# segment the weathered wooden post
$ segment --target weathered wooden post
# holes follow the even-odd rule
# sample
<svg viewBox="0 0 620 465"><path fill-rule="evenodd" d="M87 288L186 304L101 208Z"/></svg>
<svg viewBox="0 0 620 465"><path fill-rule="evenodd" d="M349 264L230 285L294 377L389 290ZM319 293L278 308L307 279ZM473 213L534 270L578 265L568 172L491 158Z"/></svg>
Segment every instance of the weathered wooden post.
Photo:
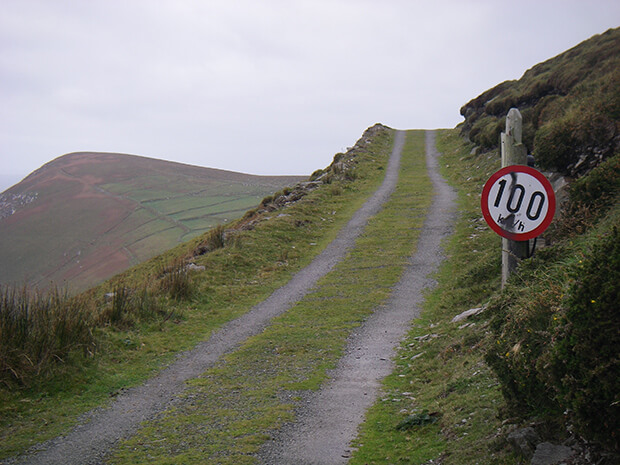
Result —
<svg viewBox="0 0 620 465"><path fill-rule="evenodd" d="M522 143L522 117L518 109L511 107L506 118L506 132L501 132L501 156L502 168L511 165L527 165L527 149ZM519 241L502 238L502 288L505 285L511 272L514 271L521 259L527 258L529 250L529 241Z"/></svg>
<svg viewBox="0 0 620 465"><path fill-rule="evenodd" d="M522 142L522 117L517 109L511 108L506 119L506 132L501 134L501 151L502 167L490 177L484 185L480 201L483 216L489 227L502 237L502 287L504 287L511 273L522 259L527 258L529 254L529 240L538 237L550 224L554 215L556 202L552 185L542 173L527 165L527 151Z"/></svg>

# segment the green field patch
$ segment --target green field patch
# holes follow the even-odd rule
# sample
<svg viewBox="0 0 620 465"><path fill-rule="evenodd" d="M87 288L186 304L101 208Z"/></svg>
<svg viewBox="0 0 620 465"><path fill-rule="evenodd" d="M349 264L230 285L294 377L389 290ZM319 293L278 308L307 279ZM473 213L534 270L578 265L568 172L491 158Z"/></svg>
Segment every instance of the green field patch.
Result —
<svg viewBox="0 0 620 465"><path fill-rule="evenodd" d="M179 220L195 218L211 214L217 214L224 211L235 210L242 208L246 210L257 206L261 199L257 197L238 198L232 197L221 197L213 199L214 198L204 199L202 205L186 208L182 210L170 213L168 214L173 218Z"/></svg>
<svg viewBox="0 0 620 465"><path fill-rule="evenodd" d="M167 179L164 175L158 176L140 177L125 181L121 183L112 183L99 185L101 188L111 193L128 197L139 202L151 200L151 199L164 198L179 195L179 191L183 186L179 183L178 188L174 179ZM183 190L181 192L185 193L187 191Z"/></svg>
<svg viewBox="0 0 620 465"><path fill-rule="evenodd" d="M248 198L244 199L233 199L213 205L191 209L185 211L170 215L171 217L184 223L185 223L189 220L199 219L206 216L218 216L223 218L234 219L241 217L246 211L257 206L260 201L255 198Z"/></svg>
<svg viewBox="0 0 620 465"><path fill-rule="evenodd" d="M113 226L109 229L105 231L104 240L107 239L106 236L112 240L116 240L116 238L132 237L136 238L143 237L145 231L151 231L158 228L153 224L159 221L164 222L160 218L156 217L152 212L145 209L138 208L125 217L122 221Z"/></svg>
<svg viewBox="0 0 620 465"><path fill-rule="evenodd" d="M186 220L182 223L193 232L200 230L206 230L210 229L215 226L222 223L225 219L233 217L230 215L223 214L220 216L214 215L210 216L206 216L201 218Z"/></svg>
<svg viewBox="0 0 620 465"><path fill-rule="evenodd" d="M239 202L238 207L231 207L236 208L243 206L253 207L257 205L263 197L261 195L233 193L224 194L220 191L217 196L210 196L205 194L185 196L159 200L143 203L143 205L156 210L164 214L177 217L187 211L200 208L212 208L211 213L219 211L222 209L232 209L226 205L231 202ZM273 192L264 192L265 196Z"/></svg>
<svg viewBox="0 0 620 465"><path fill-rule="evenodd" d="M183 233L179 228L164 222L158 222L161 226L161 228L148 235L144 236L140 239L126 246L129 250L141 260L146 260L154 256L163 247L165 247L169 244L179 243Z"/></svg>

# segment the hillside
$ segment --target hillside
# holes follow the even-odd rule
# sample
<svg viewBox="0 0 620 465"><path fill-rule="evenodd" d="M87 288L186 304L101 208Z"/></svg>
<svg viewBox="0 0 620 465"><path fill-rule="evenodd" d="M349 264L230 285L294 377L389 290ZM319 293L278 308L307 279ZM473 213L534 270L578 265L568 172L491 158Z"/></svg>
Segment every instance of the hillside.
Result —
<svg viewBox="0 0 620 465"><path fill-rule="evenodd" d="M506 114L511 107L519 108L523 117L523 142L536 159L538 166L574 177L582 175L616 152L620 146L620 27L591 38L565 52L530 69L518 80L504 82L483 93L463 106L460 111L465 120L460 127L463 134L484 150L494 149L498 147L500 132L504 130Z"/></svg>
<svg viewBox="0 0 620 465"><path fill-rule="evenodd" d="M485 360L498 377L506 405L506 416L515 415L520 426L535 425L539 440L551 438L601 452L583 452L598 459L581 463L617 463L620 446L620 400L618 390L620 331L618 299L620 286L620 28L596 36L557 56L528 70L521 79L500 84L463 106L461 113L467 118L460 129L476 146L466 158L469 166L483 166L489 158L497 161L496 136L502 130L508 108L515 106L522 110L524 126L524 142L534 155L537 166L552 173L566 176L567 193L551 226L543 235L547 246L536 251L532 257L523 261L502 292L495 293L486 303L485 318L489 333L484 347Z"/></svg>
<svg viewBox="0 0 620 465"><path fill-rule="evenodd" d="M52 282L77 290L84 289L193 237L200 235L214 226L240 217L248 209L256 206L262 198L304 178L292 176L257 176L187 165L125 154L84 152L65 155L45 165L11 188L0 195L0 283L28 284L44 288Z"/></svg>

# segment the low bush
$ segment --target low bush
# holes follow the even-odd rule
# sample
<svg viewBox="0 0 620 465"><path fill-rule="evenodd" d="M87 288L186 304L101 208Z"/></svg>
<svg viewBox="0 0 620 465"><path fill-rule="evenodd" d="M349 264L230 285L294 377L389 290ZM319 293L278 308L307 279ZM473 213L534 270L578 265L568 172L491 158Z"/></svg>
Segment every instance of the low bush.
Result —
<svg viewBox="0 0 620 465"><path fill-rule="evenodd" d="M226 230L225 226L220 224L216 226L206 233L203 238L199 243L193 253L195 255L204 255L204 254L225 247L225 238ZM250 210L244 215L243 220L250 220L257 212L256 210ZM263 199L263 203L261 205L265 206L274 200L271 196L265 204L267 198Z"/></svg>
<svg viewBox="0 0 620 465"><path fill-rule="evenodd" d="M269 195L269 196L264 197L261 201L260 205L264 207L270 204L274 200L274 196L273 195Z"/></svg>
<svg viewBox="0 0 620 465"><path fill-rule="evenodd" d="M159 289L164 293L174 300L188 300L194 295L194 286L190 275L183 261L175 261L172 265L162 270L161 276L159 282Z"/></svg>
<svg viewBox="0 0 620 465"><path fill-rule="evenodd" d="M319 179L325 172L323 169L316 169L311 175L309 179L311 181L315 181Z"/></svg>
<svg viewBox="0 0 620 465"><path fill-rule="evenodd" d="M551 226L549 230L545 235L547 240L554 242L575 234L582 234L594 225L598 219L605 215L612 206L620 193L620 152L598 166L587 175L572 183L568 192L568 200L562 207L561 213Z"/></svg>
<svg viewBox="0 0 620 465"><path fill-rule="evenodd" d="M617 132L616 123L604 113L599 105L593 105L589 102L574 105L561 117L548 122L537 130L534 141L536 160L543 169L551 169L573 175L580 173L584 169L591 168L592 160L595 164L605 157L610 155L615 148ZM589 158L591 163L585 163Z"/></svg>
<svg viewBox="0 0 620 465"><path fill-rule="evenodd" d="M571 204L584 204L592 208L596 208L603 213L606 208L612 205L618 194L620 194L620 152L604 162L596 168L586 177L581 178L572 184L569 192Z"/></svg>
<svg viewBox="0 0 620 465"><path fill-rule="evenodd" d="M491 116L486 116L476 121L469 134L469 138L476 144L486 149L492 148L497 146L499 141L500 135L505 126L504 120Z"/></svg>
<svg viewBox="0 0 620 465"><path fill-rule="evenodd" d="M594 227L578 238L571 238L536 253L536 257L523 263L505 290L490 303L488 310L492 315L490 336L486 343L486 360L498 376L510 412L523 418L534 416L555 424L567 422L574 425L575 431L588 440L597 442L610 450L619 447L620 409L617 387L617 374L620 370L620 323L617 298L620 279L620 221L617 213L605 220L613 226Z"/></svg>
<svg viewBox="0 0 620 465"><path fill-rule="evenodd" d="M552 386L559 403L566 409L580 433L611 448L620 449L620 394L618 390L618 375L620 371L620 314L618 304L618 288L620 281L620 231L616 226L611 233L604 235L586 256L571 271L571 281L566 300L566 310L555 331L555 343L548 355L548 360L542 360L550 369L544 370L546 384Z"/></svg>
<svg viewBox="0 0 620 465"><path fill-rule="evenodd" d="M139 290L135 290L118 283L111 294L111 300L104 305L100 310L97 325L100 326L112 325L118 328L128 328L133 326L140 321L145 321L165 315L165 311L160 304L160 297L157 295L145 285Z"/></svg>

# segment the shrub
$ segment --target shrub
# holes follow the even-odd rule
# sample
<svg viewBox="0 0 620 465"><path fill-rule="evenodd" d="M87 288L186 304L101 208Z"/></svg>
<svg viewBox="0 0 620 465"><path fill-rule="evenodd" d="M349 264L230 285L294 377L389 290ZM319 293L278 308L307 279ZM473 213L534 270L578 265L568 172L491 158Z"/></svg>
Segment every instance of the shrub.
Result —
<svg viewBox="0 0 620 465"><path fill-rule="evenodd" d="M145 284L140 290L134 290L121 284L116 285L112 294L112 298L110 302L102 308L98 321L98 325L113 325L120 328L129 327L133 326L136 322L148 320L165 314L159 303L159 299L152 293Z"/></svg>
<svg viewBox="0 0 620 465"><path fill-rule="evenodd" d="M567 419L573 422L577 431L587 440L596 441L609 448L619 447L620 415L620 400L617 389L617 375L620 370L620 318L617 299L620 285L620 235L617 224L612 231L597 237L593 246L581 252L581 260L567 259L569 250L560 246L544 249L536 258L523 263L521 269L502 294L489 305L491 335L486 342L486 360L498 376L503 394L511 412L524 418L534 415L553 422Z"/></svg>
<svg viewBox="0 0 620 465"><path fill-rule="evenodd" d="M568 192L569 196L568 201L563 205L561 215L554 221L549 230L545 235L548 240L555 241L574 234L580 234L586 231L613 206L620 193L620 154L616 154L598 166L587 175L579 179L571 184Z"/></svg>
<svg viewBox="0 0 620 465"><path fill-rule="evenodd" d="M319 178L325 173L323 169L316 169L311 175L309 179L311 181L315 181Z"/></svg>
<svg viewBox="0 0 620 465"><path fill-rule="evenodd" d="M485 116L485 117L478 119L472 128L469 135L470 139L476 144L486 149L497 147L501 132L505 129L505 120L491 116Z"/></svg>
<svg viewBox="0 0 620 465"><path fill-rule="evenodd" d="M608 207L613 204L614 200L620 192L620 152L604 162L589 173L589 175L578 180L572 184L569 193L571 203L581 203L593 208L602 209Z"/></svg>
<svg viewBox="0 0 620 465"><path fill-rule="evenodd" d="M337 196L342 194L343 190L340 184L333 183L335 184L332 184L329 191L332 196Z"/></svg>
<svg viewBox="0 0 620 465"><path fill-rule="evenodd" d="M620 393L618 389L618 375L620 371L620 309L618 305L618 293L620 285L620 230L616 227L602 239L571 273L572 283L568 293L567 310L556 332L556 342L545 363L552 369L544 371L548 374L546 381L557 393L558 401L569 411L578 431L586 437L597 441L608 447L618 449L620 445Z"/></svg>
<svg viewBox="0 0 620 465"><path fill-rule="evenodd" d="M173 300L188 300L194 295L194 287L191 277L182 261L176 261L170 266L162 270L161 277L159 283L160 290L168 294Z"/></svg>
<svg viewBox="0 0 620 465"><path fill-rule="evenodd" d="M270 204L274 200L274 196L272 195L270 195L265 197L261 200L260 205L264 207Z"/></svg>
<svg viewBox="0 0 620 465"><path fill-rule="evenodd" d="M203 255L206 253L225 247L225 240L226 228L221 224L216 226L206 233L194 251L194 255ZM250 212L246 212L246 214L243 218L247 220L251 218L256 212L256 210L251 210ZM266 202L264 198L262 202ZM271 197L270 203L273 199ZM267 205L266 203L261 205Z"/></svg>
<svg viewBox="0 0 620 465"><path fill-rule="evenodd" d="M513 287L504 292L501 297L488 306L488 310L493 316L491 321L492 335L487 342L486 361L494 370L500 381L501 389L510 411L514 414L526 417L533 414L558 414L562 409L555 401L553 392L540 375L538 363L551 342L551 327L557 316L562 293L561 285L550 283L539 283L535 278L527 281L527 287ZM527 299L518 294L527 288Z"/></svg>
<svg viewBox="0 0 620 465"><path fill-rule="evenodd" d="M551 169L573 175L592 167L592 163L597 163L603 158L610 156L615 148L617 132L616 124L605 112L601 106L590 101L586 103L580 102L572 106L562 116L548 122L539 128L534 138L536 161L543 169Z"/></svg>

